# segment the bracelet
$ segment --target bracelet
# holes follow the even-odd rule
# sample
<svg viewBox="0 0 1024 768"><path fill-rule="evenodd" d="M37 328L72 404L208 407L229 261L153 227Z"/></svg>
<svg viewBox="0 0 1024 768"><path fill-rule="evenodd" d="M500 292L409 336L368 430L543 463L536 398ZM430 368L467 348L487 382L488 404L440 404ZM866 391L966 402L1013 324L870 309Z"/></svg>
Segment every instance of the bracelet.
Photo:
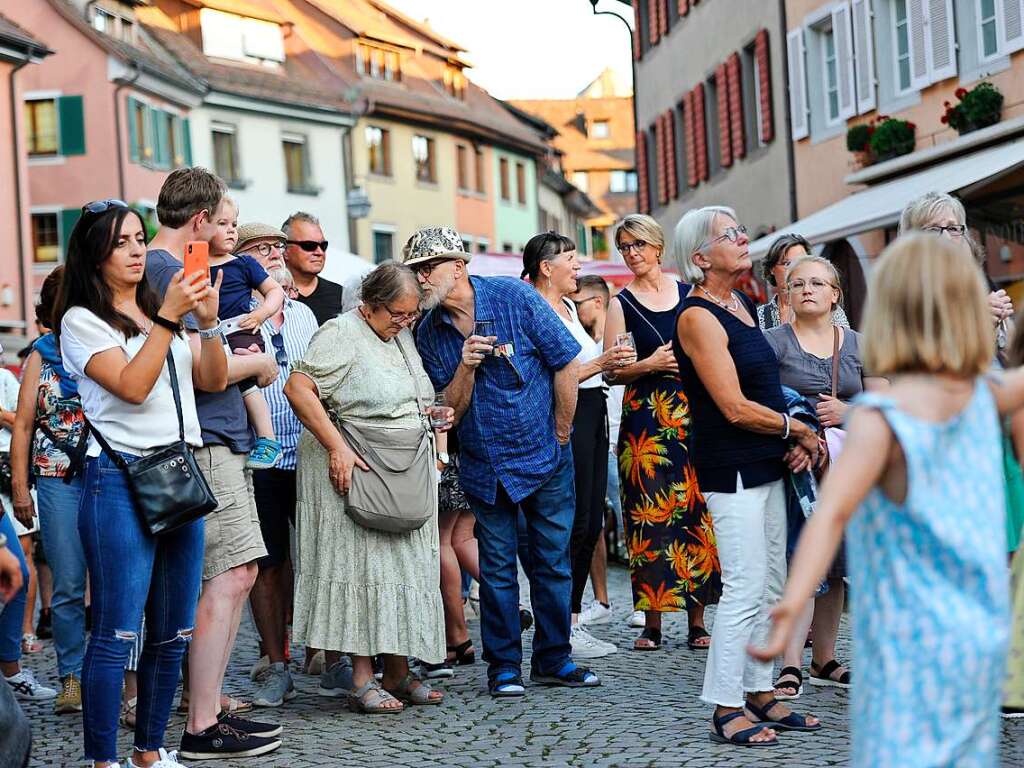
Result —
<svg viewBox="0 0 1024 768"><path fill-rule="evenodd" d="M207 340L218 337L222 334L223 322L218 321L217 325L208 329L199 329L198 332L200 339Z"/></svg>
<svg viewBox="0 0 1024 768"><path fill-rule="evenodd" d="M165 328L174 334L181 332L181 325L165 318L157 313L152 319L154 324Z"/></svg>
<svg viewBox="0 0 1024 768"><path fill-rule="evenodd" d="M791 424L789 415L783 412L782 416L784 420L784 424L783 428L782 439L785 440L790 437Z"/></svg>

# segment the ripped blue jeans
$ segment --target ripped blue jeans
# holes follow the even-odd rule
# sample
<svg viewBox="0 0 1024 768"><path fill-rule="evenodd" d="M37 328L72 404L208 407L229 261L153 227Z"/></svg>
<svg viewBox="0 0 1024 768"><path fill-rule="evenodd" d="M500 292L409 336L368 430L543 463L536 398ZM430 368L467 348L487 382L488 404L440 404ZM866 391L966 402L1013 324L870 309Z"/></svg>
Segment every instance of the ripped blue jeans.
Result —
<svg viewBox="0 0 1024 768"><path fill-rule="evenodd" d="M85 756L92 761L117 761L118 722L125 665L145 618L146 630L138 671L138 692L134 748L145 751L160 749L176 690L183 655L192 633L201 581L204 539L202 519L155 539L142 528L125 476L105 455L87 461L78 521L90 582L93 625L82 669ZM138 458L123 454L128 461Z"/></svg>

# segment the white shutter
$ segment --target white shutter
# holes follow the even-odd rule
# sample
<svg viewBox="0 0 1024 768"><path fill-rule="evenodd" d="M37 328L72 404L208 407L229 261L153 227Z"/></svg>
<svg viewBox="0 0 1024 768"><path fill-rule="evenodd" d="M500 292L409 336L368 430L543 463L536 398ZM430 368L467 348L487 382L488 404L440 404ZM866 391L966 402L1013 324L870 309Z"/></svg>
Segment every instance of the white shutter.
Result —
<svg viewBox="0 0 1024 768"><path fill-rule="evenodd" d="M839 120L846 120L856 114L855 78L853 56L853 42L851 29L850 8L848 4L844 2L834 7L832 11L832 27L835 44L839 111Z"/></svg>
<svg viewBox="0 0 1024 768"><path fill-rule="evenodd" d="M957 75L955 22L953 7L953 0L928 0L928 40L930 55L930 79L933 83Z"/></svg>
<svg viewBox="0 0 1024 768"><path fill-rule="evenodd" d="M928 0L907 0L908 22L908 37L910 58L911 80L911 87L919 90L924 88L930 84L929 51L927 29L927 22Z"/></svg>
<svg viewBox="0 0 1024 768"><path fill-rule="evenodd" d="M874 56L871 0L852 0L851 10L852 16L857 107L858 114L863 114L874 110L876 105Z"/></svg>
<svg viewBox="0 0 1024 768"><path fill-rule="evenodd" d="M996 0L996 10L999 48L1001 53L1005 55L1020 49L1024 47L1024 0Z"/></svg>
<svg viewBox="0 0 1024 768"><path fill-rule="evenodd" d="M809 136L809 124L807 106L807 93L806 70L803 27L788 32L786 37L788 62L789 94L792 139L797 140Z"/></svg>

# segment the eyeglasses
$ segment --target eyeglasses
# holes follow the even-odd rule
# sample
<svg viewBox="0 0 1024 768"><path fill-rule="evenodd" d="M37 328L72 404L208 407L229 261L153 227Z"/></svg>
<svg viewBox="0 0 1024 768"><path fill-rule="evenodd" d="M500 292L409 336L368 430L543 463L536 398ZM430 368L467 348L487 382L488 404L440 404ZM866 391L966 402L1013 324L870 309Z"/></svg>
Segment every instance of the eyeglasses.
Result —
<svg viewBox="0 0 1024 768"><path fill-rule="evenodd" d="M727 239L732 243L736 243L741 235L747 235L747 229L745 225L729 226L724 230L722 235L702 243L700 247L694 250L698 251L706 246L710 246Z"/></svg>
<svg viewBox="0 0 1024 768"><path fill-rule="evenodd" d="M588 302L602 298L604 298L600 296L592 296L585 299L577 301L573 299L573 304L578 308L587 303Z"/></svg>
<svg viewBox="0 0 1024 768"><path fill-rule="evenodd" d="M319 241L309 240L291 240L287 240L287 244L297 245L303 250L307 252L314 252L318 248L323 251L326 252L328 248L328 241L326 240Z"/></svg>
<svg viewBox="0 0 1024 768"><path fill-rule="evenodd" d="M925 231L933 232L940 235L945 235L953 239L958 239L962 237L966 234L967 229L966 225L958 225L942 226L936 225L924 227Z"/></svg>
<svg viewBox="0 0 1024 768"><path fill-rule="evenodd" d="M399 313L392 310L386 305L382 305L384 309L388 312L390 319L394 322L403 324L412 322L419 318L421 313L418 311L411 313Z"/></svg>
<svg viewBox="0 0 1024 768"><path fill-rule="evenodd" d="M627 255L631 250L638 253L649 244L645 241L641 240L637 240L633 242L618 244L617 247L621 255Z"/></svg>
<svg viewBox="0 0 1024 768"><path fill-rule="evenodd" d="M439 259L437 260L429 261L418 264L412 268L415 273L426 278L430 276L435 269L446 261L445 259Z"/></svg>
<svg viewBox="0 0 1024 768"><path fill-rule="evenodd" d="M282 241L271 243L261 242L254 246L255 249L258 254L263 257L268 257L274 249L283 252L286 248L286 243Z"/></svg>
<svg viewBox="0 0 1024 768"><path fill-rule="evenodd" d="M289 360L284 344L283 336L279 331L271 336L271 342L275 350L275 358L278 365L286 368L289 364Z"/></svg>
<svg viewBox="0 0 1024 768"><path fill-rule="evenodd" d="M808 284L813 290L821 290L825 288L835 289L836 286L819 278L813 278L807 281L800 279L792 281L787 285L791 291L803 291Z"/></svg>
<svg viewBox="0 0 1024 768"><path fill-rule="evenodd" d="M87 203L82 208L82 212L95 215L103 213L113 208L128 208L129 206L124 201L117 199L107 199Z"/></svg>

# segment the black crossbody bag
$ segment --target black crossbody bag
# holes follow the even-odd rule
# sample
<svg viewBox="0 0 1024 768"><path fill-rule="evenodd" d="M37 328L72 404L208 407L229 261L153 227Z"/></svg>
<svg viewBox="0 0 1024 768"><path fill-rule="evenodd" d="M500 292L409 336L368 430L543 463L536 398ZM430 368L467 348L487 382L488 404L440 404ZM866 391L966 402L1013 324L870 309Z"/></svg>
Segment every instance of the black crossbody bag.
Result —
<svg viewBox="0 0 1024 768"><path fill-rule="evenodd" d="M112 449L93 424L88 426L103 450L115 465L125 473L141 522L151 535L158 536L175 530L213 511L217 506L217 501L196 462L191 447L185 442L183 416L176 370L170 349L167 354L167 363L179 427L179 441L129 463Z"/></svg>

